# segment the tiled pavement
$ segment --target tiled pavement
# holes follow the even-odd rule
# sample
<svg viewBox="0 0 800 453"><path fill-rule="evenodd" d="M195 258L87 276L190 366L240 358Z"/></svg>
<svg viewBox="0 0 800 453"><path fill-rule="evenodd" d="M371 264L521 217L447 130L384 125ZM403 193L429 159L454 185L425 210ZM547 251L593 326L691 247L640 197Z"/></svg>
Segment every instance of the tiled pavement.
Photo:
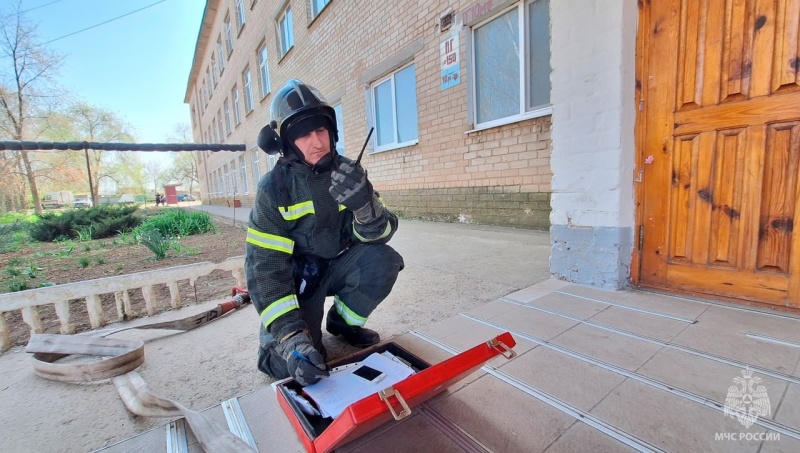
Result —
<svg viewBox="0 0 800 453"><path fill-rule="evenodd" d="M385 425L339 450L356 452L431 451L559 452L598 451L701 451L800 452L800 316L734 305L639 291L610 292L549 280L392 340L433 364L509 330L517 340L516 359L494 358L485 367L414 410L409 418ZM304 450L269 386L238 399L260 451L293 452ZM727 396L738 402L750 396L764 403L764 396L751 392L740 398L729 391L749 371L753 391L763 387L771 410L748 427L724 413ZM130 451L133 446L164 442L164 430L154 430L103 451ZM224 420L219 405L206 411Z"/></svg>

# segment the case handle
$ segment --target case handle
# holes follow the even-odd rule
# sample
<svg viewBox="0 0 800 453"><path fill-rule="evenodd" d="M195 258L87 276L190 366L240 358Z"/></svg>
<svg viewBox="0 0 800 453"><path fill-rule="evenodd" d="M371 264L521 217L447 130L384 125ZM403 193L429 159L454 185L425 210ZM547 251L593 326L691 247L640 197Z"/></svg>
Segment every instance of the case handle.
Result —
<svg viewBox="0 0 800 453"><path fill-rule="evenodd" d="M495 338L488 342L488 346L494 349L500 350L503 356L510 360L516 357L516 352L501 341Z"/></svg>
<svg viewBox="0 0 800 453"><path fill-rule="evenodd" d="M400 393L396 391L392 386L388 388L384 389L379 392L380 399L385 402L395 420L400 420L410 415L411 413L411 409L403 398ZM389 400L390 396L395 396L399 402L403 409L399 414L395 412L395 410Z"/></svg>

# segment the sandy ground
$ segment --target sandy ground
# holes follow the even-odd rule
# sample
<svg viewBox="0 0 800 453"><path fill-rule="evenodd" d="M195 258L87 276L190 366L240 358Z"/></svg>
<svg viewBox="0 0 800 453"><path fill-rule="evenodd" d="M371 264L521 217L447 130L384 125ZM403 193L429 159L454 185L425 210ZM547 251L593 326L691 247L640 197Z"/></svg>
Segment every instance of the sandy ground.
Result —
<svg viewBox="0 0 800 453"><path fill-rule="evenodd" d="M385 340L472 308L549 278L549 236L548 232L401 220L400 228L390 244L402 254L406 264L392 293L369 319L368 326L379 331ZM137 417L126 410L109 380L79 385L48 381L34 375L28 354L19 347L0 355L0 452L78 452L94 450L168 423L170 419ZM269 384L271 380L255 369L258 326L258 318L254 309L246 307L208 325L186 333L147 331L126 331L116 337L146 339L146 361L138 370L154 393L176 400L189 407L198 410L213 406L229 398L242 395ZM354 351L326 333L324 341L333 359ZM187 316L216 304L212 302L139 321L150 321Z"/></svg>

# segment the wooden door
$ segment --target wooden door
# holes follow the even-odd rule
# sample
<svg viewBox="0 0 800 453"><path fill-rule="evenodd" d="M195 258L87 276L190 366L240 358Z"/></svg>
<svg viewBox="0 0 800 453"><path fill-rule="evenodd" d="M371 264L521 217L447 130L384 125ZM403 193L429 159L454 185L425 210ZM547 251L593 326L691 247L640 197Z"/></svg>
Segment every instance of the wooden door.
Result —
<svg viewBox="0 0 800 453"><path fill-rule="evenodd" d="M800 307L800 236L792 233L800 204L800 0L660 0L642 3L640 47L640 156L641 160L639 284Z"/></svg>

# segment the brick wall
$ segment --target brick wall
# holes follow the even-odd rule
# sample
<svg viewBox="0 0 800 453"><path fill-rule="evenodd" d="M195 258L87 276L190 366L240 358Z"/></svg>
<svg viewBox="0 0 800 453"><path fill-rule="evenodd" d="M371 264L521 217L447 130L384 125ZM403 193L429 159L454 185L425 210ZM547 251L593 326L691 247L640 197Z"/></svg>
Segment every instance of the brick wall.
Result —
<svg viewBox="0 0 800 453"><path fill-rule="evenodd" d="M416 145L380 152L367 151L363 161L372 182L393 209L409 217L544 229L549 227L551 123L550 115L478 131L469 122L467 98L467 42L472 34L464 22L487 16L517 2L503 1L427 1L381 2L334 0L311 22L308 0L271 1L245 0L247 23L238 35L235 28L235 0L209 0L202 35L207 34L207 46L199 39L195 62L196 79L187 86L187 99L199 113L194 130L195 141L199 143L236 83L242 99L242 72L248 65L252 73L255 110L241 115L244 121L225 137L224 143L246 143L249 195L236 195L245 206L252 204L255 184L250 168L252 153L261 153L254 144L259 131L268 121L271 93L262 98L259 93L256 48L265 41L269 54L269 70L273 94L290 78L298 78L318 88L333 103L342 102L345 150L348 157L357 155L369 130L366 94L370 82L390 73L411 49L411 62L415 63L419 139ZM202 83L226 14L230 14L234 30L234 50L207 107L199 107L197 86ZM459 36L461 84L441 90L440 43L454 33ZM284 5L291 5L294 18L294 47L281 59L278 54L276 20ZM204 200L212 190L206 175L235 159L238 172L238 153L205 153L199 160ZM438 27L439 17L452 9L457 24L442 34ZM233 196L209 198L213 204L228 204ZM261 158L262 174L266 162Z"/></svg>

